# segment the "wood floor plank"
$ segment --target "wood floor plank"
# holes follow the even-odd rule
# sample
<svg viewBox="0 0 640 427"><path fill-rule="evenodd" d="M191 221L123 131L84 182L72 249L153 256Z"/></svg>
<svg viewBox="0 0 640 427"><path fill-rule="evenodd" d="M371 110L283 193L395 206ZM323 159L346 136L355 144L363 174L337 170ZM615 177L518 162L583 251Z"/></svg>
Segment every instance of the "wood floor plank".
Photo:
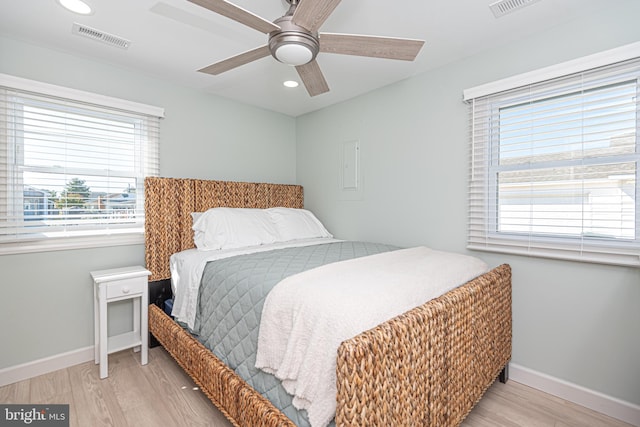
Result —
<svg viewBox="0 0 640 427"><path fill-rule="evenodd" d="M63 369L42 375L29 380L29 397L26 401L18 403L47 404L65 404L69 405L69 423L70 427L81 427L77 421L76 408L73 397L69 374L69 370Z"/></svg>
<svg viewBox="0 0 640 427"><path fill-rule="evenodd" d="M117 400L130 426L155 425L179 425L180 420L171 413L167 407L164 399L158 399L158 395L157 391L144 375L143 371L149 369L150 365L142 366L139 365L135 366L127 366L114 372L109 374L109 381L114 389Z"/></svg>
<svg viewBox="0 0 640 427"><path fill-rule="evenodd" d="M19 404L30 401L29 400L30 380L24 380L19 382L0 387L0 402L7 404Z"/></svg>
<svg viewBox="0 0 640 427"><path fill-rule="evenodd" d="M141 367L139 354L129 350L109 355L109 376L101 381L99 377L99 367L93 361L9 385L0 388L0 403L70 403L70 427L99 426L129 427L184 426L233 427L213 405L162 347L157 347L149 350L149 363ZM630 425L510 380L507 384L497 382L491 386L485 395L463 422L462 427L629 427Z"/></svg>
<svg viewBox="0 0 640 427"><path fill-rule="evenodd" d="M63 369L45 374L31 379L30 388L30 394L29 403L53 403L66 403L59 400L62 395L66 396L71 394L71 388L68 371Z"/></svg>
<svg viewBox="0 0 640 427"><path fill-rule="evenodd" d="M492 385L482 399L463 423L461 427L483 427L487 426L512 427L524 426L529 427L632 427L631 425L586 408L513 381L509 381L506 385L498 382Z"/></svg>
<svg viewBox="0 0 640 427"><path fill-rule="evenodd" d="M68 368L69 372L73 398L76 411L76 418L80 426L96 425L105 426L122 426L127 424L125 415L122 411L109 381L104 381L99 378L99 366L92 363L85 363Z"/></svg>
<svg viewBox="0 0 640 427"><path fill-rule="evenodd" d="M164 352L155 352L149 363L150 369L142 370L149 381L159 393L166 394L168 399L163 400L173 414L178 414L184 425L197 426L223 425L227 421L199 389L193 381L175 362L168 353Z"/></svg>
<svg viewBox="0 0 640 427"><path fill-rule="evenodd" d="M467 427L476 426L471 421L474 419L470 416L477 413L482 414L495 422L499 422L501 426L520 426L541 427L554 426L555 419L545 412L536 410L532 406L528 400L522 398L515 393L507 399L504 394L500 393L504 388L513 386L510 381L507 385L495 382L484 397L491 396L491 399L482 399L469 416L469 424L466 423L462 426Z"/></svg>

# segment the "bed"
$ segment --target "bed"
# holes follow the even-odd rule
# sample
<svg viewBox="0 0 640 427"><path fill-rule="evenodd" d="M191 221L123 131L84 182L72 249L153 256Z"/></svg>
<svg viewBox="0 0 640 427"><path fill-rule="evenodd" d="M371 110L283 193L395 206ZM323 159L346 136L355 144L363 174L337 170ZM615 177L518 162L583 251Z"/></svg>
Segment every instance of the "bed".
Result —
<svg viewBox="0 0 640 427"><path fill-rule="evenodd" d="M455 289L341 343L336 357L336 401L335 424L339 426L413 426L417 425L450 426L459 425L487 389L498 377L505 382L511 351L511 269L505 263ZM194 247L191 212L203 212L212 207L261 208L282 207L303 208L303 190L301 186L152 177L145 180L145 245L146 267L151 271L150 282L155 283L170 279L169 259L171 255ZM291 426L295 425L283 412L252 387L156 305L150 305L149 330L235 426Z"/></svg>

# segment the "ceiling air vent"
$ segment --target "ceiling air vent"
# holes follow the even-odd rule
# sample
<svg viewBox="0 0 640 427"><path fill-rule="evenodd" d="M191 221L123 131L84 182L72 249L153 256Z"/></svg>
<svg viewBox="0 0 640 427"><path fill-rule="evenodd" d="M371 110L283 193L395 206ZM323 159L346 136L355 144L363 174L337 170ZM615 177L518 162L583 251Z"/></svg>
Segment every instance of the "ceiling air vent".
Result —
<svg viewBox="0 0 640 427"><path fill-rule="evenodd" d="M492 3L489 6L495 17L498 18L515 11L521 9L541 0L500 0Z"/></svg>
<svg viewBox="0 0 640 427"><path fill-rule="evenodd" d="M72 33L105 43L110 45L124 49L128 49L131 43L130 41L121 37L117 36L83 25L74 22L72 29Z"/></svg>

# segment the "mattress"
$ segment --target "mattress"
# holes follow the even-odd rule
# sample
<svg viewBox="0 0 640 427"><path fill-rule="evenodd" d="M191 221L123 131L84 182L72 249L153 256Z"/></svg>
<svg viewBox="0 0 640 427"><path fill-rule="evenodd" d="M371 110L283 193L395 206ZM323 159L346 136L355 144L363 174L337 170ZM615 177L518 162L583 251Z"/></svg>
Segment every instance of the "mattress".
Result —
<svg viewBox="0 0 640 427"><path fill-rule="evenodd" d="M257 391L267 398L298 426L310 426L305 411L299 411L292 405L292 396L286 393L279 380L255 367L259 327L264 301L270 290L284 278L326 264L400 249L390 245L362 242L335 242L326 244L280 249L236 256L208 262L204 270L199 290L196 317L192 331L206 347Z"/></svg>

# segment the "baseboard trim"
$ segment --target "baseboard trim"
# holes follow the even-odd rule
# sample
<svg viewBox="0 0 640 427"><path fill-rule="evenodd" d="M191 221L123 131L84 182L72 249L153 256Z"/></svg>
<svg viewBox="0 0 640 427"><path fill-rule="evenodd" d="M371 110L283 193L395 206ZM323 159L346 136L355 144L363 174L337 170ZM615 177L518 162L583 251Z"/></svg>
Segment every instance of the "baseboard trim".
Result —
<svg viewBox="0 0 640 427"><path fill-rule="evenodd" d="M604 394L530 369L516 364L510 364L509 379L574 403L588 408L638 427L640 427L640 406Z"/></svg>
<svg viewBox="0 0 640 427"><path fill-rule="evenodd" d="M69 367L79 364L94 360L94 346L87 347L63 353L26 363L6 368L0 369L0 386L2 386L10 384Z"/></svg>

